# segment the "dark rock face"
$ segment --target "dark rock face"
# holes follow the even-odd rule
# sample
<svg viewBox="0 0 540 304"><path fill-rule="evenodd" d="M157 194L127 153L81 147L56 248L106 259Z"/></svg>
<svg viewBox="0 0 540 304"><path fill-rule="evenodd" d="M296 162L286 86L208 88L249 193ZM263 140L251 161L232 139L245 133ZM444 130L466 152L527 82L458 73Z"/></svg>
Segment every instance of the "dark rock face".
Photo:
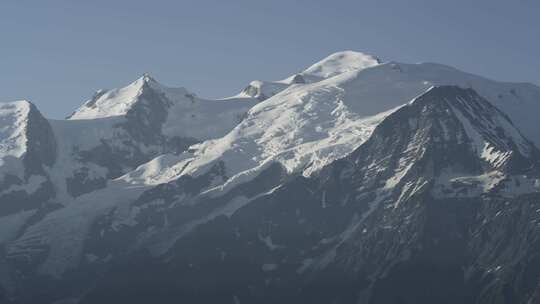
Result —
<svg viewBox="0 0 540 304"><path fill-rule="evenodd" d="M162 132L162 126L166 119L168 114L168 110L173 104L167 99L164 93L158 92L150 87L148 83L145 83L138 98L141 99L128 112L126 116L126 122L118 124L118 128L125 130L129 136L130 140L124 143L135 150L142 144L149 147L154 147L159 151L155 154L172 153L178 154L185 151L189 146L200 141L194 138L170 137L164 136ZM157 156L153 154L152 158Z"/></svg>
<svg viewBox="0 0 540 304"><path fill-rule="evenodd" d="M116 223L116 209L95 222L85 242L84 253L91 257L61 278L33 278L18 299L18 303L33 303L33 295L38 294L45 303L76 297L82 303L368 303L537 303L540 299L540 193L533 186L540 178L538 149L521 136L507 117L473 91L452 87L439 87L432 90L390 115L377 127L368 141L348 156L329 165L312 177L290 176L277 164L270 166L256 178L217 195L203 192L217 180L224 181L229 177L220 163L201 176L185 176L147 191L128 207L135 215L131 223Z"/></svg>
<svg viewBox="0 0 540 304"><path fill-rule="evenodd" d="M33 104L30 104L30 110L28 115L27 136L27 151L23 160L25 168L25 174L26 178L33 174L37 174L44 175L44 171L43 166L47 166L51 167L55 162L57 154L57 146L54 134L50 125Z"/></svg>
<svg viewBox="0 0 540 304"><path fill-rule="evenodd" d="M248 85L242 92L249 96L254 97L255 97L262 94L261 93L257 87L250 85Z"/></svg>
<svg viewBox="0 0 540 304"><path fill-rule="evenodd" d="M133 107L129 110L126 116L127 123L121 125L135 141L144 143L148 145L160 143L158 138L155 137L156 134L161 134L161 126L167 116L167 110L171 105L170 103L163 93L157 92L151 88L147 82L145 82L142 87L139 97L139 102L135 103Z"/></svg>

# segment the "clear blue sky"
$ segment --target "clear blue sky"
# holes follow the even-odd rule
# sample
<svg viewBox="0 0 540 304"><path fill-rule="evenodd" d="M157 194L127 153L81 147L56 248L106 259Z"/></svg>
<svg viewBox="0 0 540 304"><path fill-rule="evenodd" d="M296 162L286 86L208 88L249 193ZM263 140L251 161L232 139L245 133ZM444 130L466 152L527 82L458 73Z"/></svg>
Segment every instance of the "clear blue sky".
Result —
<svg viewBox="0 0 540 304"><path fill-rule="evenodd" d="M165 85L183 86L203 97L225 97L236 93L252 79L276 80L299 70L335 51L351 49L373 54L384 60L408 62L440 62L499 80L524 81L540 84L540 0L422 0L291 1L267 0L263 1L207 0L188 1L140 0L45 1L3 0L0 4L0 101L27 99L35 103L47 117L63 118L99 89L123 86L147 71Z"/></svg>

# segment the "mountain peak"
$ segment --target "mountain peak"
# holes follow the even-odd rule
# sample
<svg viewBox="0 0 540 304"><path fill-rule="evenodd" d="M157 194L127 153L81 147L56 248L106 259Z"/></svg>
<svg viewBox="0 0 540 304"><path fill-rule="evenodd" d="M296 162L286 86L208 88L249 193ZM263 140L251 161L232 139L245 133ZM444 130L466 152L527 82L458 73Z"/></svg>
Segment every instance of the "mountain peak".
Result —
<svg viewBox="0 0 540 304"><path fill-rule="evenodd" d="M148 73L146 72L142 74L142 76L137 79L134 83L137 83L142 85L146 84L155 85L161 86L157 80L151 75Z"/></svg>
<svg viewBox="0 0 540 304"><path fill-rule="evenodd" d="M155 81L153 77L147 72L145 72L144 74L143 72L142 78L146 81Z"/></svg>
<svg viewBox="0 0 540 304"><path fill-rule="evenodd" d="M125 87L117 89L105 90L99 90L94 94L92 98L87 101L78 109L74 113L67 118L69 119L91 119L125 115L138 100L144 90L149 89L163 91L164 87L160 84L151 76L145 72L142 76Z"/></svg>
<svg viewBox="0 0 540 304"><path fill-rule="evenodd" d="M330 55L318 62L307 68L302 74L305 75L323 79L332 77L342 73L356 70L360 70L381 64L381 61L377 57L360 52L352 51L340 51L342 52L337 52Z"/></svg>
<svg viewBox="0 0 540 304"><path fill-rule="evenodd" d="M503 113L472 89L467 89L456 86L435 86L389 115L377 126L368 140L336 165L331 165L325 169L324 176L340 176L341 173L328 175L332 170L348 172L346 176L348 180L360 182L354 188L381 193L385 191L397 191L398 195L393 201L394 207L430 183L436 184L437 190L436 194L471 195L475 193L486 193L496 189L503 176L527 172L536 167L538 153L535 147L523 137L509 119ZM465 181L466 186L460 187L454 182L458 180Z"/></svg>
<svg viewBox="0 0 540 304"><path fill-rule="evenodd" d="M253 81L241 92L239 96L256 98L262 101L284 90L291 85L298 84L312 83L336 76L343 73L353 71L358 71L381 64L381 62L377 57L360 52L347 50L338 52L331 54L318 62L312 65L303 71L292 75L282 80L276 81L263 81L257 80Z"/></svg>

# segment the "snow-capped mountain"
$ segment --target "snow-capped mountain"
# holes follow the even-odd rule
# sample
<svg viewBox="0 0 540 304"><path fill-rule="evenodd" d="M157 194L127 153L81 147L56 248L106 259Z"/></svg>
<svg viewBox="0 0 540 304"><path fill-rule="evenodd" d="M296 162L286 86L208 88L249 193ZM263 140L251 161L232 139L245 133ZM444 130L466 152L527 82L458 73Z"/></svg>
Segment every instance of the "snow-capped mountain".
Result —
<svg viewBox="0 0 540 304"><path fill-rule="evenodd" d="M250 97L259 99L261 101L273 96L290 86L296 84L303 84L316 82L350 71L357 71L377 65L381 62L379 59L370 55L358 52L348 51L344 51L335 53L314 64L301 72L290 76L280 81L264 81L258 80L252 81L237 97Z"/></svg>
<svg viewBox="0 0 540 304"><path fill-rule="evenodd" d="M64 203L74 197L105 187L108 181L124 174L160 155L166 153L178 154L183 152L192 144L224 135L238 123L249 108L255 104L256 100L246 98L223 101L206 100L197 97L183 88L169 88L162 85L147 74L125 87L106 91L101 90L75 112L66 120L49 120L50 124L56 137L58 152L56 156L59 160L50 170L50 176L54 178L59 198Z"/></svg>
<svg viewBox="0 0 540 304"><path fill-rule="evenodd" d="M539 300L540 270L537 265L540 242L538 198L540 190L539 152L540 136L536 128L536 117L540 110L540 88L529 84L500 83L434 63L414 64L381 61L374 56L349 51L333 54L308 68L281 81L255 81L237 96L216 100L203 99L183 88L167 88L146 74L125 88L99 91L66 120L46 120L30 102L0 104L0 172L6 187L0 189L0 282L6 298L15 303L34 303L38 294L43 304L64 301L76 303L154 302L241 303L395 303L431 303L445 301L465 303L492 303L509 297L519 304ZM24 193L22 201L1 193ZM511 248L499 248L512 238ZM436 292L426 295L426 283Z"/></svg>
<svg viewBox="0 0 540 304"><path fill-rule="evenodd" d="M257 102L251 98L232 98L225 101L201 99L194 94L183 88L171 88L163 86L150 76L146 74L124 88L108 90L98 90L93 98L86 102L67 119L72 120L83 120L113 117L123 117L130 123L138 124L134 128L144 127L156 132L160 132L167 137L194 138L200 141L223 136L239 122L246 111ZM145 139L145 141L151 141L150 137Z"/></svg>
<svg viewBox="0 0 540 304"><path fill-rule="evenodd" d="M251 108L243 121L223 137L192 146L189 151L176 157L160 157L121 178L133 184L158 184L172 180L183 174L195 175L211 167L217 162L223 162L228 177L226 184L245 180L256 175L269 164L278 161L290 172L302 171L306 176L328 163L348 154L368 138L375 125L388 114L427 90L431 87L450 84L473 89L509 115L527 137L538 144L540 140L536 127L536 114L540 109L540 90L535 86L527 84L500 83L462 72L446 66L435 64L411 64L391 63L378 64L349 70L318 82L292 86ZM343 66L334 63L341 71ZM316 64L310 70L322 65ZM333 55L328 58L337 58Z"/></svg>

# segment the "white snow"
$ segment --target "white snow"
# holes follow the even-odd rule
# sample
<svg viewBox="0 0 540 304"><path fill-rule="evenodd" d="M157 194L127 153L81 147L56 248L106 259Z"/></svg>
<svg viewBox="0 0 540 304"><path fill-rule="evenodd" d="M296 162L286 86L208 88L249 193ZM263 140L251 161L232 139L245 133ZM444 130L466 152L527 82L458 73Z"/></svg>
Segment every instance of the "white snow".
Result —
<svg viewBox="0 0 540 304"><path fill-rule="evenodd" d="M332 54L311 66L301 73L299 74L312 81L329 78L346 72L355 71L360 71L364 69L378 65L381 61L379 59L373 56L359 52L353 51L344 51L338 52Z"/></svg>
<svg viewBox="0 0 540 304"><path fill-rule="evenodd" d="M360 114L351 112L342 98L344 91L333 83L320 82L312 85L291 87L271 98L258 104L250 109L245 119L224 137L208 141L192 147L193 153L185 153L177 158L177 163L169 168L160 172L152 170L154 177L145 183L162 183L175 178L182 174L198 174L218 160L225 162L228 175L232 177L230 182L236 179L243 180L250 179L272 162L278 161L290 172L301 170L307 175L333 160L349 153L368 137L374 126L389 113L384 113L378 116L362 118ZM148 175L145 169L135 174L141 176ZM125 180L142 179L133 177L133 172Z"/></svg>
<svg viewBox="0 0 540 304"><path fill-rule="evenodd" d="M22 178L23 170L21 159L26 152L27 148L27 142L26 131L28 120L28 116L31 106L29 102L22 100L23 101L7 102L0 102L0 179L4 173L9 173Z"/></svg>
<svg viewBox="0 0 540 304"><path fill-rule="evenodd" d="M294 74L282 80L276 81L265 81L257 80L253 81L239 94L235 97L251 97L261 99L265 99L275 95L292 85L298 84L297 79L301 79L302 82L309 83L317 82L350 71L360 70L378 65L380 63L379 59L370 55L359 52L351 51L344 51L334 53L309 67L300 73Z"/></svg>
<svg viewBox="0 0 540 304"><path fill-rule="evenodd" d="M142 91L143 86L147 83L154 84L154 81L148 75L144 75L129 85L120 89L104 90L98 90L93 98L84 103L79 109L74 112L70 118L74 120L79 119L91 119L125 115L138 100L138 98Z"/></svg>
<svg viewBox="0 0 540 304"><path fill-rule="evenodd" d="M177 155L169 154L164 154L140 166L135 170L128 173L122 177L120 179L130 184L145 184L145 183L153 185L161 183L160 178L161 178L161 174L167 170L171 170L175 173L175 166L180 160ZM187 154L183 154L184 156ZM177 173L179 173L179 169Z"/></svg>
<svg viewBox="0 0 540 304"><path fill-rule="evenodd" d="M386 182L384 187L385 189L389 189L393 188L397 185L408 172L412 167L414 164L414 162L407 162L405 166L400 168L396 171L394 176L390 177Z"/></svg>

